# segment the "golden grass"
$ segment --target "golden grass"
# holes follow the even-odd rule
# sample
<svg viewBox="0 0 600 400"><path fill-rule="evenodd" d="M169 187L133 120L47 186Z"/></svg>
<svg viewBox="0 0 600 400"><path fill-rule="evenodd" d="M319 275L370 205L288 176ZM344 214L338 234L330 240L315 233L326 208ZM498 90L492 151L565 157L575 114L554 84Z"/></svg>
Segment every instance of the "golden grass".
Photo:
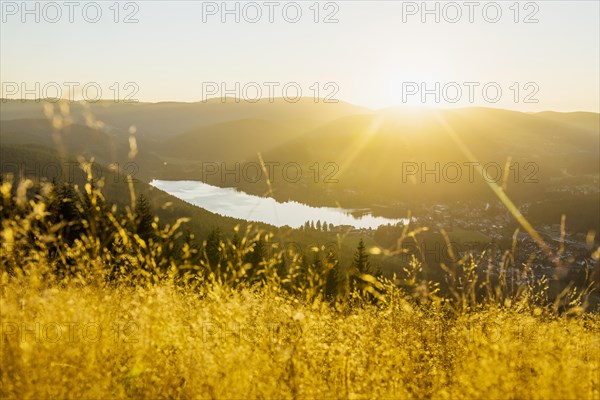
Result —
<svg viewBox="0 0 600 400"><path fill-rule="evenodd" d="M19 399L206 398L377 398L596 399L600 396L599 317L594 313L572 318L551 315L539 309L529 310L491 306L458 316L447 314L439 304L416 305L399 291L387 294L384 304L339 310L318 301L305 304L272 288L234 290L215 285L201 291L181 288L167 283L150 288L96 287L69 285L62 288L12 281L3 275L2 302L1 398Z"/></svg>
<svg viewBox="0 0 600 400"><path fill-rule="evenodd" d="M198 265L192 264L192 250L186 243L179 252L174 250L180 222L161 228L154 222L154 238L145 240L131 230L132 212L122 215L100 206L102 197L88 185L79 207L84 218L83 233L73 241L66 240L64 221L52 222L46 197L26 198L26 186L20 185L13 199L10 183L0 186L3 251L0 267L0 399L155 399L162 398L193 399L367 398L410 399L600 399L600 313L584 311L588 292L569 290L553 303L548 301L546 281L530 281L511 291L506 280L478 282L477 265L469 257L447 268L450 296L444 296L435 285L418 277L421 266L416 260L405 268L406 276L396 282L363 274L363 292L342 290L337 301L324 295L324 273L295 262L287 275L279 277L280 253L260 263L260 269L248 275L249 265L242 260L253 248L249 230L236 245L232 242L218 244L225 262L222 270L201 259ZM108 233L113 244L109 252L101 241ZM531 273L524 267L522 278Z"/></svg>

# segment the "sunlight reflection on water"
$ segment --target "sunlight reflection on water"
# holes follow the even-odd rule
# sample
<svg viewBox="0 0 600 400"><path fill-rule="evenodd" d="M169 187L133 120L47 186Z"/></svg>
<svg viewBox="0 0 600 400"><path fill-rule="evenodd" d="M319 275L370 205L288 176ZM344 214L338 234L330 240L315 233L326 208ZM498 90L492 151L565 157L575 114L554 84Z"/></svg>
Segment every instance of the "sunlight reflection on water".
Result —
<svg viewBox="0 0 600 400"><path fill-rule="evenodd" d="M211 212L239 219L262 222L280 227L286 225L296 228L300 227L307 221L324 221L336 225L350 225L356 228L376 228L380 225L393 224L400 222L406 223L406 219L392 219L365 214L361 217L356 217L350 214L353 210L339 208L313 207L293 201L281 203L271 198L255 196L240 192L233 188L223 188L210 185L200 181L174 181L154 180L149 184L191 204L201 207Z"/></svg>

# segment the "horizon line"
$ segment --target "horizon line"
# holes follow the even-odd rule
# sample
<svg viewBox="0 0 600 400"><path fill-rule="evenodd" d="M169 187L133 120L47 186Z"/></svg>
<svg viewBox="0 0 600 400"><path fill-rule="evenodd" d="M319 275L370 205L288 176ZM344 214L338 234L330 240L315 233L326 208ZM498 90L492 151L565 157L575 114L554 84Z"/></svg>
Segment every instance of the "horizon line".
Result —
<svg viewBox="0 0 600 400"><path fill-rule="evenodd" d="M539 111L527 111L502 107L495 107L487 105L474 105L440 106L405 104L396 104L380 107L373 107L338 99L334 101L330 99L301 96L295 101L290 101L283 97L264 97L250 101L246 99L233 96L228 96L222 97L212 97L204 100L188 101L181 100L137 101L116 101L113 99L100 99L92 101L83 99L69 100L65 98L58 99L54 98L37 98L33 99L23 98L8 98L0 97L0 103L14 102L27 103L36 102L34 103L46 102L54 104L59 104L65 101L71 104L100 104L113 103L117 105L134 105L138 104L149 105L155 105L171 103L180 104L213 104L217 103L228 104L234 103L239 104L276 103L284 102L290 104L295 104L309 100L317 104L327 105L344 104L365 109L372 112L380 112L388 110L397 109L420 111L475 109L486 109L515 112L530 114L534 114L550 112L561 113L585 113L600 114L600 109L596 110L575 109L569 110L565 110L547 109Z"/></svg>

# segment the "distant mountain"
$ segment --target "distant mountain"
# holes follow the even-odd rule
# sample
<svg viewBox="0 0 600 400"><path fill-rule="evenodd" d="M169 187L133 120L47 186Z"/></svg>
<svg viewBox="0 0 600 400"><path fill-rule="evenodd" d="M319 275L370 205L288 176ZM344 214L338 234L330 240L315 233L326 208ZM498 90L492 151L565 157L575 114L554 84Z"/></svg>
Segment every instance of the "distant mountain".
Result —
<svg viewBox="0 0 600 400"><path fill-rule="evenodd" d="M281 98L275 98L271 103L267 98L253 103L242 100L227 99L224 103L219 99L212 99L205 102L184 103L180 102L138 103L117 103L109 101L101 101L83 105L77 102L69 103L69 112L75 123L85 124L86 118L92 116L106 125L105 130L118 136L127 136L129 127L133 125L137 128L139 138L162 141L195 128L231 121L251 118L286 124L299 124L309 127L314 127L331 120L365 111L366 109L345 102L329 103L318 102L311 98L301 98L298 102L290 103ZM43 104L52 104L45 102L10 100L3 99L0 114L0 120L19 119L34 119L45 118Z"/></svg>
<svg viewBox="0 0 600 400"><path fill-rule="evenodd" d="M33 146L40 146L54 151L59 158L76 159L79 155L89 160L93 158L97 162L107 166L116 162L122 168L127 167L129 171L139 179L150 180L164 165L163 161L158 157L139 148L134 159L129 159L130 148L129 139L108 134L100 130L77 124L67 124L59 129L54 128L51 121L43 119L0 120L0 141L3 147L7 145L17 145L26 147Z"/></svg>
<svg viewBox="0 0 600 400"><path fill-rule="evenodd" d="M122 167L129 159L129 126L136 125L138 153L133 161L137 165L136 178L146 182L152 179L196 179L220 186L232 186L250 193L262 195L271 187L273 197L282 200L292 199L314 205L343 206L349 208L372 208L376 205L392 217L402 217L407 209L416 205L463 201L488 202L497 199L489 187L469 165L469 156L488 167L487 171L518 205L528 204L555 214L561 210L547 206L547 199L567 205L572 210L597 198L600 157L600 114L582 112L572 113L543 112L530 113L484 108L447 109L443 110L396 108L373 111L345 103L325 104L306 99L293 104L277 99L273 104L265 100L254 103L212 100L205 103L150 103L128 104L102 102L90 105L87 114L82 104L73 104L61 113L69 115L74 121L57 134L43 114L41 105L32 101L7 101L1 108L0 139L3 150L37 151L33 154L22 156L30 159L55 154L74 159L78 156L92 157L105 166L116 161ZM265 161L280 163L268 186L264 176L258 180L239 179L235 174L203 176L201 162L249 163L257 161L257 153L261 153ZM302 174L298 180L282 175L282 165L301 166ZM505 183L505 166L508 159L513 163ZM106 125L90 122L95 118ZM587 196L578 201L576 196Z"/></svg>
<svg viewBox="0 0 600 400"><path fill-rule="evenodd" d="M304 181L291 183L280 179L274 189L282 199L292 198L331 204L341 200L348 201L351 197L363 200L345 206L359 207L394 199L401 202L444 202L458 200L473 200L488 201L496 197L483 180L467 163L470 162L464 149L468 150L497 183L502 184L505 164L510 157L512 165L507 182L507 192L516 199L544 198L545 191L597 186L600 160L600 128L594 122L598 114L581 113L581 120L570 114L531 114L512 111L480 108L451 110L433 110L410 113L397 112L388 109L371 114L362 114L344 117L330 122L264 153L263 157L265 161L298 162L308 172L311 165L317 163L322 167L328 163L335 165L335 183L323 184L324 170L318 183L312 183L313 174L309 173ZM245 185L244 191L259 186ZM264 183L256 193L264 190Z"/></svg>
<svg viewBox="0 0 600 400"><path fill-rule="evenodd" d="M303 133L303 124L282 124L256 119L242 119L193 129L165 141L161 147L161 154L172 157L206 161L242 161L249 158L255 159L258 153L267 151L282 145Z"/></svg>
<svg viewBox="0 0 600 400"><path fill-rule="evenodd" d="M570 112L564 113L548 111L536 113L533 115L562 124L566 124L593 132L598 130L600 126L600 114L588 112Z"/></svg>
<svg viewBox="0 0 600 400"><path fill-rule="evenodd" d="M568 173L598 173L600 127L589 122L574 123L570 117L538 115L503 110L472 108L467 109L428 111L414 115L394 114L387 110L373 114L354 115L329 122L291 142L287 142L265 154L265 159L285 159L308 162L329 161L338 163L342 172L353 173L368 170L371 175L380 173L376 179L383 179L388 175L400 171L403 163L412 162L467 162L467 157L455 140L453 135L482 163L492 162L503 163L511 156L513 161L534 162L539 165L541 176L554 176L564 169ZM585 113L584 118L589 121L598 114Z"/></svg>
<svg viewBox="0 0 600 400"><path fill-rule="evenodd" d="M86 174L79 168L76 160L69 155L65 158L59 157L54 149L38 145L17 145L5 144L3 140L0 149L0 174L4 176L10 173L18 180L27 178L37 182L65 181L78 186L81 191L87 181ZM140 179L134 179L133 187L135 195L144 194L152 205L153 210L160 218L163 223L173 223L179 218L189 217L190 221L184 226L201 238L205 238L214 227L219 227L225 232L231 232L236 225L240 225L242 229L249 223L245 221L215 214L174 197L152 186ZM115 171L101 164L96 163L93 169L96 185L102 177L103 186L102 192L109 203L118 205L121 210L131 205L131 193L126 177L128 171ZM264 228L274 229L274 227L262 223L254 225ZM61 172L58 168L65 165L69 166Z"/></svg>

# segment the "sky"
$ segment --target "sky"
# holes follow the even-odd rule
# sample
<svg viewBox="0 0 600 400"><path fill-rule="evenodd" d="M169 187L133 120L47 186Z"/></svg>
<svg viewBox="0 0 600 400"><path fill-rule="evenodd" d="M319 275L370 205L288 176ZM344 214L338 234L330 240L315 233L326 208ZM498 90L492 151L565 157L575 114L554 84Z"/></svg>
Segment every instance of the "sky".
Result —
<svg viewBox="0 0 600 400"><path fill-rule="evenodd" d="M237 96L243 101L282 96L292 102L299 95L330 101L341 100L375 109L399 106L453 107L480 106L529 111L600 111L600 1L582 1L412 2L400 1L310 1L282 2L122 1L74 2L73 9L64 2L27 2L27 13L21 1L1 1L0 72L3 98L70 97L92 101L99 97L116 101L200 101L210 97Z"/></svg>

